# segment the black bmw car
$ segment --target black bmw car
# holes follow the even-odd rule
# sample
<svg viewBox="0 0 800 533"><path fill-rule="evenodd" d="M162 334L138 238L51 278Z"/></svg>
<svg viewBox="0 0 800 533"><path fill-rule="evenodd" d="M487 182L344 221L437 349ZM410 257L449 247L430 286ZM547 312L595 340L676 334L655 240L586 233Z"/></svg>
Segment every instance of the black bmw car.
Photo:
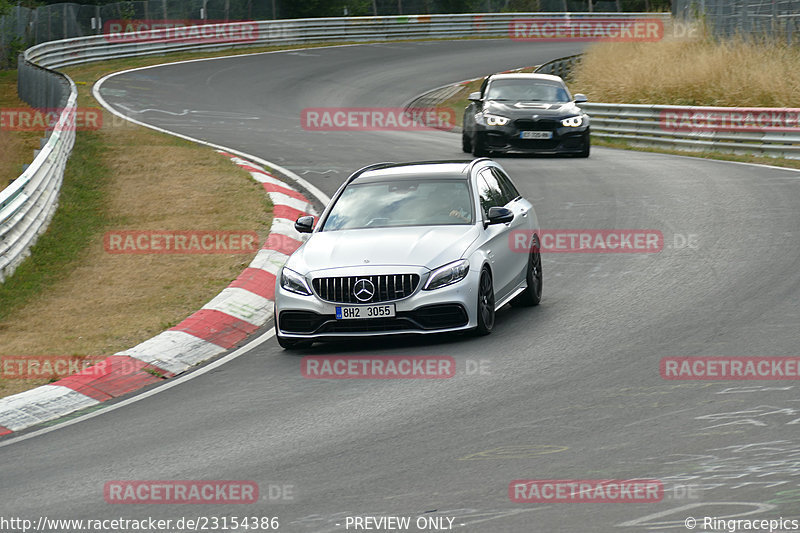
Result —
<svg viewBox="0 0 800 533"><path fill-rule="evenodd" d="M589 117L576 105L588 101L584 95L578 94L573 98L562 79L553 75L516 73L512 74L495 74L485 78L480 91L469 95L470 103L465 110L463 123L462 146L464 152L471 152L476 156L484 156L493 153L571 154L580 157L588 157L590 152L590 130Z"/></svg>

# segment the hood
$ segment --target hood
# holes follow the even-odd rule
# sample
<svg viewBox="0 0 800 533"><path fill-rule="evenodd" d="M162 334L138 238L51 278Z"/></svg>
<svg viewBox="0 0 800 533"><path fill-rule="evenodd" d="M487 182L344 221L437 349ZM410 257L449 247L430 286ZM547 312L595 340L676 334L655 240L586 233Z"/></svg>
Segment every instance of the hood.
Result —
<svg viewBox="0 0 800 533"><path fill-rule="evenodd" d="M315 233L293 254L286 264L291 269L300 272L310 272L318 270L335 268L392 265L402 265L417 266L432 269L461 258L478 236L479 231L476 225L443 225L437 226L397 227L393 228L370 228L321 232Z"/></svg>
<svg viewBox="0 0 800 533"><path fill-rule="evenodd" d="M531 118L534 114L544 118L564 118L582 114L581 110L573 102L559 103L531 102L503 102L490 100L485 103L484 108L484 112L501 115L511 118Z"/></svg>

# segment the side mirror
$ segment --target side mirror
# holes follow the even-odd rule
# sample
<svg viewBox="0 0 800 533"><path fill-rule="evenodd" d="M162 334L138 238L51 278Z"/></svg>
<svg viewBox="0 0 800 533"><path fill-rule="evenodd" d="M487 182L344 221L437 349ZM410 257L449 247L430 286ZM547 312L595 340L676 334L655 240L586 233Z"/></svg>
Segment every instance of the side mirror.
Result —
<svg viewBox="0 0 800 533"><path fill-rule="evenodd" d="M478 102L482 101L481 94L480 92L474 92L469 94L468 100L474 102Z"/></svg>
<svg viewBox="0 0 800 533"><path fill-rule="evenodd" d="M314 217L309 215L305 216L302 216L297 219L294 225L295 230L301 233L310 233L313 231L314 221Z"/></svg>
<svg viewBox="0 0 800 533"><path fill-rule="evenodd" d="M574 100L575 104L588 102L586 95L581 93L578 93L574 95Z"/></svg>
<svg viewBox="0 0 800 533"><path fill-rule="evenodd" d="M488 211L488 222L486 226L496 224L507 223L512 221L514 217L514 213L510 209L503 207L490 207Z"/></svg>

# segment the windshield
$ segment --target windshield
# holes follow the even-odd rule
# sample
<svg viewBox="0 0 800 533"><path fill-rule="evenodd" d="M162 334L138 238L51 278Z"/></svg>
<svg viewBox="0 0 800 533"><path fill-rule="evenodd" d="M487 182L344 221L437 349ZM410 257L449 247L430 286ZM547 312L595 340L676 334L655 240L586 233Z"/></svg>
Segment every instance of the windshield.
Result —
<svg viewBox="0 0 800 533"><path fill-rule="evenodd" d="M565 88L559 83L542 80L514 79L499 79L491 81L488 89L486 98L490 100L510 101L541 102L552 102L556 103L569 102L570 98L569 94Z"/></svg>
<svg viewBox="0 0 800 533"><path fill-rule="evenodd" d="M324 224L322 231L364 228L424 225L468 225L473 223L473 209L468 184L465 179L401 179L349 185L333 207Z"/></svg>

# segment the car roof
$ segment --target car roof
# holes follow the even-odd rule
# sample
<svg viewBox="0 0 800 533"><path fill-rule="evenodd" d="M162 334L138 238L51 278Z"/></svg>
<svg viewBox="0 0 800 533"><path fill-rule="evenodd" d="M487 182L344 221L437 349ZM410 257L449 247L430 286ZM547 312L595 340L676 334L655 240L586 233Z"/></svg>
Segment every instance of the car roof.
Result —
<svg viewBox="0 0 800 533"><path fill-rule="evenodd" d="M494 74L490 76L490 80L503 79L519 79L540 80L553 81L563 83L563 79L558 76L546 74L532 73L500 73L498 74Z"/></svg>
<svg viewBox="0 0 800 533"><path fill-rule="evenodd" d="M396 179L466 179L469 175L469 170L474 161L452 160L444 161L425 161L402 163L389 163L374 165L366 168L353 177L352 182L359 183L371 183L384 180Z"/></svg>

